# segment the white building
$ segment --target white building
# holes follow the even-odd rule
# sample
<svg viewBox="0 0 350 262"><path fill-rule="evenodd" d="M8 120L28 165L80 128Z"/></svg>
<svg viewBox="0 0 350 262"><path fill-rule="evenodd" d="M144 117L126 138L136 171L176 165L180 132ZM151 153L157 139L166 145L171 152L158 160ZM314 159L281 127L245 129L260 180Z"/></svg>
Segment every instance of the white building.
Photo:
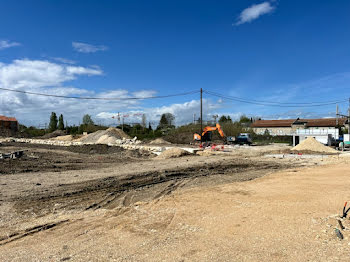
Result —
<svg viewBox="0 0 350 262"><path fill-rule="evenodd" d="M256 134L263 134L268 133L273 136L293 136L294 144L297 144L308 137L312 136L320 142L324 144L328 144L331 139L339 139L339 130L347 125L347 118L333 118L311 119L304 119L296 118L298 119L274 120L258 120L254 122L251 126Z"/></svg>

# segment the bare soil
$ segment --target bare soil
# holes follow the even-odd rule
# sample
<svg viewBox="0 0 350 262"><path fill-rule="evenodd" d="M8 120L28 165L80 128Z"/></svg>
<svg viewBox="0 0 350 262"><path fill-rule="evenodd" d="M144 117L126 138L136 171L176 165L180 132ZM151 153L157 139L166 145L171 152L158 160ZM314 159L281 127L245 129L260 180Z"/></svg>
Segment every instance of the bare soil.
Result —
<svg viewBox="0 0 350 262"><path fill-rule="evenodd" d="M322 193L316 196L324 196L327 189L326 179L313 174L310 180L306 175L300 176L302 168L323 164L321 160L315 161L260 158L251 154L220 154L208 156L187 156L175 159L155 159L147 155L114 147L55 147L43 145L27 145L11 143L3 145L0 150L9 150L23 148L34 154L42 153L39 158L51 155L45 160L27 158L15 163L23 168L40 164L34 171L12 173L6 168L0 178L0 261L24 260L31 261L104 261L108 260L125 261L216 261L245 260L286 261L289 255L295 258L303 258L297 232L304 229L310 218L306 215L316 211L298 204L296 191L304 201L322 200L296 189L300 187L308 188L315 183L322 186ZM311 233L301 235L313 243L316 234ZM283 240L299 248L297 252L283 244ZM57 172L51 165L69 166ZM282 218L291 215L285 227ZM293 234L292 242L283 236ZM102 156L101 162L91 161ZM305 173L312 173L313 168L309 168ZM320 219L317 226L324 227ZM320 217L327 215L324 209ZM329 184L336 187L336 181ZM306 242L305 247L310 248L310 244ZM58 159L62 163L53 163ZM280 172L274 175L265 175Z"/></svg>
<svg viewBox="0 0 350 262"><path fill-rule="evenodd" d="M22 158L11 160L10 159L0 160L0 174L9 174L27 172L25 173L36 172L43 172L48 171L59 172L67 170L94 169L97 169L110 166L116 162L128 162L133 161L136 159L140 160L154 157L149 153L136 150L126 150L120 147L114 147L100 144L94 145L71 146L67 147L60 146L18 143L3 143L0 147L0 153L8 153L20 150L24 150L25 154Z"/></svg>

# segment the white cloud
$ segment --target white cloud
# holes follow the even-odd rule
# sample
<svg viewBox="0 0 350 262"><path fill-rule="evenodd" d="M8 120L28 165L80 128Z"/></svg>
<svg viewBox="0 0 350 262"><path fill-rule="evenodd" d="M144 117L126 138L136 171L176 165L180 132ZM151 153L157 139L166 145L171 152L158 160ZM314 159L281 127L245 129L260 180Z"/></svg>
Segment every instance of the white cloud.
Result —
<svg viewBox="0 0 350 262"><path fill-rule="evenodd" d="M69 124L79 124L84 114L90 114L95 119L97 123L108 124L116 124L116 120L111 118L120 111L131 116L126 119L127 123L141 122L141 114L146 114L147 121L151 121L154 125L158 124L161 114L166 113L171 113L175 115L177 125L185 124L193 121L193 113L199 118L200 100L192 100L187 102L170 104L165 106L153 107L145 107L142 100L86 100L68 99L33 95L8 91L0 90L0 115L14 116L19 120L21 124L30 125L43 125L49 122L50 113L54 111L58 114L62 113ZM158 95L155 90L142 90L130 92L124 89L118 89L99 92L82 88L71 86L71 82L83 76L98 76L103 75L103 71L98 68L85 67L54 63L46 60L34 60L25 59L21 60L15 60L10 63L0 63L0 87L5 88L30 92L60 95L67 96L77 96L111 98L129 98L133 97L142 98ZM204 99L204 119L211 119L211 116L221 105L215 101Z"/></svg>
<svg viewBox="0 0 350 262"><path fill-rule="evenodd" d="M108 47L103 45L95 45L79 42L72 42L72 45L74 49L78 52L85 53L93 53L99 51L104 51L108 49Z"/></svg>
<svg viewBox="0 0 350 262"><path fill-rule="evenodd" d="M88 68L80 66L67 66L66 69L67 73L73 75L90 75L88 76L97 75L101 75L102 73L103 72L99 69L93 68Z"/></svg>
<svg viewBox="0 0 350 262"><path fill-rule="evenodd" d="M17 90L58 95L73 96L79 95L92 96L96 95L95 92L84 89L67 86L62 86L67 82L75 80L76 78L84 75L89 76L98 76L103 74L103 70L92 68L59 64L43 60L34 60L25 59L21 60L15 60L11 63L7 64L0 62L0 87ZM91 104L86 101L79 101L72 99L63 99L19 93L8 91L0 90L0 114L16 116L22 123L31 124L43 123L47 119L47 115L52 111L65 112L67 117L71 114L73 120L77 120L81 113L90 108ZM92 103L92 106L97 106Z"/></svg>
<svg viewBox="0 0 350 262"><path fill-rule="evenodd" d="M272 3L266 1L260 4L255 4L243 10L239 16L237 20L239 20L234 24L237 25L238 25L253 21L254 20L265 14L267 14L271 12L276 8L270 4Z"/></svg>
<svg viewBox="0 0 350 262"><path fill-rule="evenodd" d="M11 42L7 40L0 40L0 50L1 50L12 47L19 46L20 46L20 43L16 42Z"/></svg>
<svg viewBox="0 0 350 262"><path fill-rule="evenodd" d="M43 60L33 60L23 59L21 60L15 60L10 64L0 63L0 86L8 88L34 88L58 86L64 82L74 80L79 75L102 75L103 71L96 69L77 66L70 66L58 64Z"/></svg>
<svg viewBox="0 0 350 262"><path fill-rule="evenodd" d="M54 57L50 58L58 62L66 64L76 64L76 61L73 60L60 57Z"/></svg>
<svg viewBox="0 0 350 262"><path fill-rule="evenodd" d="M141 91L133 92L133 96L139 98L145 98L153 96L155 96L156 92L157 91L151 90L139 90Z"/></svg>

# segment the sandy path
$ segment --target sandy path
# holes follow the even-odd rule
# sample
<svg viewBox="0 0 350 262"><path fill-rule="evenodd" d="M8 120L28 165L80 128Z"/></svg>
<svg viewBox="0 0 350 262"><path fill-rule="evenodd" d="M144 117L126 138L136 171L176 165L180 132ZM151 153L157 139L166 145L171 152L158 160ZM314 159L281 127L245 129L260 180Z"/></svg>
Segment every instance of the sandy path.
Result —
<svg viewBox="0 0 350 262"><path fill-rule="evenodd" d="M350 174L347 165L329 165L320 167L300 169L296 171L281 172L248 182L179 190L170 195L148 203L139 203L131 207L122 209L91 211L72 216L66 215L57 215L52 219L58 220L71 219L67 222L53 229L34 234L0 247L0 261L7 261L61 261L104 261L108 260L123 261L349 261L350 241L347 237L341 242L334 236L333 228L327 226L326 218L341 211L343 202L350 199Z"/></svg>

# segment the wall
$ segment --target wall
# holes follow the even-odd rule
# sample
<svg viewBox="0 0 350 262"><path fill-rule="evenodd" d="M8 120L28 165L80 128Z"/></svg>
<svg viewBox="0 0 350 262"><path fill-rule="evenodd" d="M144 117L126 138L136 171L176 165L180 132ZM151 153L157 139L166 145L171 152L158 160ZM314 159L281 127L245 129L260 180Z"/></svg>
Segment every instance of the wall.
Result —
<svg viewBox="0 0 350 262"><path fill-rule="evenodd" d="M288 135L292 135L293 133L293 129L290 127L271 127L265 128L267 127L262 128L258 127L260 128L253 128L253 129L256 134L260 134L263 135L267 129L268 130L269 134L273 136L274 136L281 135L279 136Z"/></svg>
<svg viewBox="0 0 350 262"><path fill-rule="evenodd" d="M299 135L306 136L306 135L313 136L328 136L328 134L331 134L333 138L338 139L339 137L339 129L338 129L334 127L315 127L305 128L298 126L295 126L291 127L279 127L257 128L253 128L254 132L257 134L264 134L266 130L268 130L270 135L274 136L281 135L288 135L293 136L295 133L295 135Z"/></svg>
<svg viewBox="0 0 350 262"><path fill-rule="evenodd" d="M11 136L15 135L18 130L18 122L14 121L0 121L0 136Z"/></svg>

